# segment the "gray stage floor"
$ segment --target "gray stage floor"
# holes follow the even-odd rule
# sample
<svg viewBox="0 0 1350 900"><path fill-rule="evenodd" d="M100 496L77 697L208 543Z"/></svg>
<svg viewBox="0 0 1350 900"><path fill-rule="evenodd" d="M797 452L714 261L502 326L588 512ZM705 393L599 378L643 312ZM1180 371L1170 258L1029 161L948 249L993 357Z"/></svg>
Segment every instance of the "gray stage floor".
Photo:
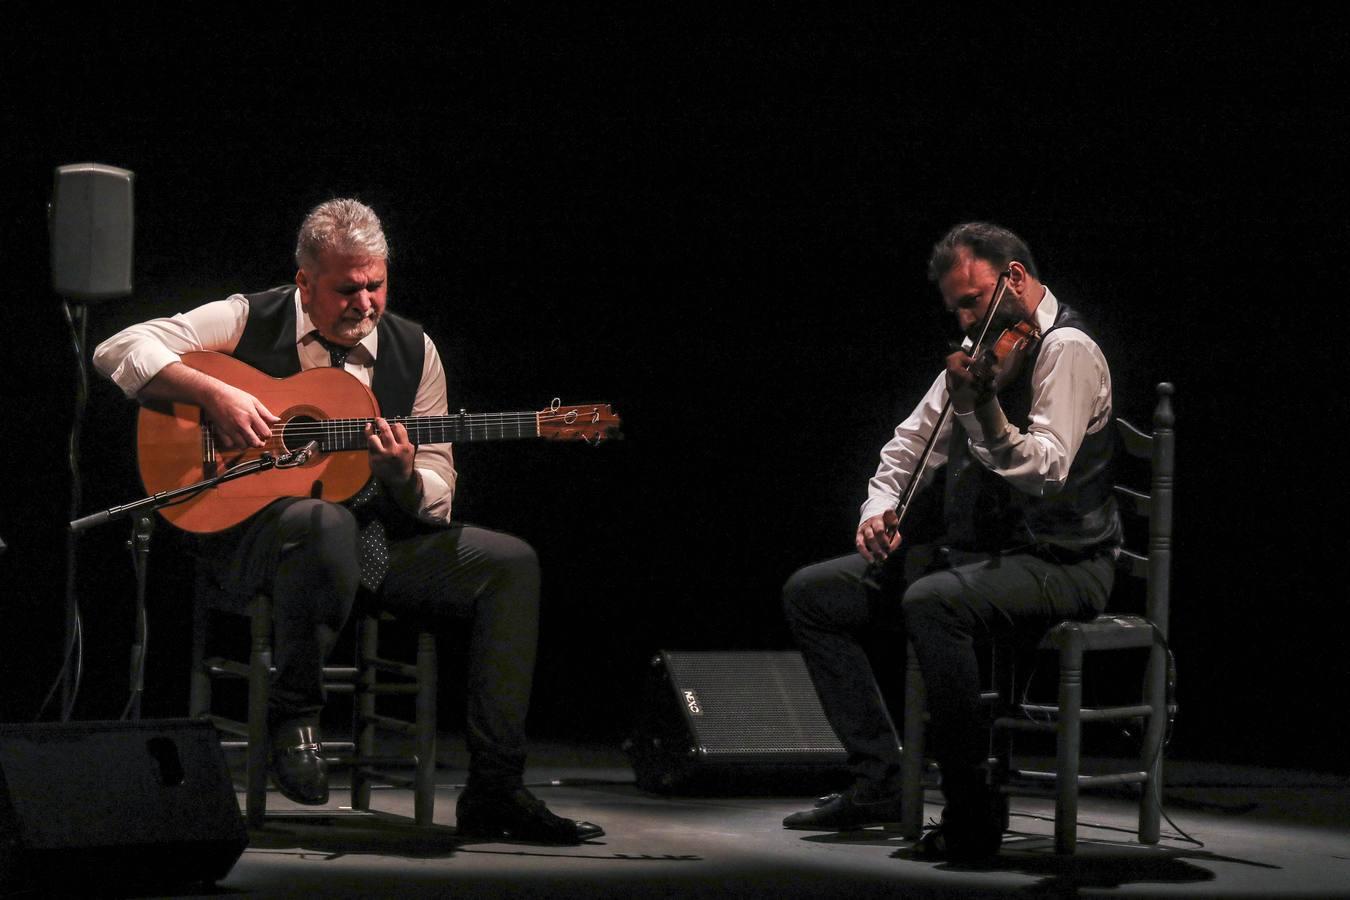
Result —
<svg viewBox="0 0 1350 900"><path fill-rule="evenodd" d="M396 817L411 815L411 797L405 790L378 789L374 804L381 815L342 812L339 792L329 808L268 821L215 894L254 897L493 897L700 896L767 897L893 895L911 897L1350 897L1350 779L1330 775L1172 762L1164 807L1176 826L1164 822L1164 840L1151 848L1133 840L1134 808L1125 798L1085 796L1080 815L1080 851L1072 858L1055 856L1052 843L1052 808L1048 800L1013 798L1012 833L996 861L964 867L911 860L908 842L881 828L840 835L784 830L780 819L809 802L809 797L667 797L641 792L620 752L604 747L543 746L535 748L528 777L536 793L560 814L597 822L608 835L581 847L557 848L457 841L453 833L454 801L464 772L450 767L440 771L435 828L419 830ZM299 810L273 793L271 810ZM928 815L940 812L937 794L929 792ZM445 757L455 759L453 737Z"/></svg>

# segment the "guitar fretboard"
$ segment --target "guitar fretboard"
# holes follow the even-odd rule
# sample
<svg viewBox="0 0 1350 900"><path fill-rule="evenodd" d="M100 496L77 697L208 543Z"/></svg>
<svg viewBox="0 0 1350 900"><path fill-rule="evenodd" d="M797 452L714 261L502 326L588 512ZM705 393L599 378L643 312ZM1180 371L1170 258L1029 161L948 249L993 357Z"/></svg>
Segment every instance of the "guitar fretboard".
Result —
<svg viewBox="0 0 1350 900"><path fill-rule="evenodd" d="M391 417L386 420L392 425L396 423L404 425L413 444L484 441L531 438L540 436L537 413L531 411L477 414L460 413L452 415L415 417ZM284 438L286 446L297 447L311 440L318 440L320 452L367 449L365 430L373 419L361 418L300 421L292 421L284 427Z"/></svg>

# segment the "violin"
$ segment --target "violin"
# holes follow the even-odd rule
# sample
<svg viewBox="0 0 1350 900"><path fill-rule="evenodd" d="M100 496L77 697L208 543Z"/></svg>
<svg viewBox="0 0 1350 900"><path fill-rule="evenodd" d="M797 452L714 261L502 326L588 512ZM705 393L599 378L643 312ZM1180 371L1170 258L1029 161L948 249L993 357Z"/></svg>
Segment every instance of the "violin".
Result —
<svg viewBox="0 0 1350 900"><path fill-rule="evenodd" d="M977 354L969 370L981 394L996 394L1016 378L1029 351L1039 343L1041 336L1039 329L1029 321L1020 320L1006 327L989 346Z"/></svg>

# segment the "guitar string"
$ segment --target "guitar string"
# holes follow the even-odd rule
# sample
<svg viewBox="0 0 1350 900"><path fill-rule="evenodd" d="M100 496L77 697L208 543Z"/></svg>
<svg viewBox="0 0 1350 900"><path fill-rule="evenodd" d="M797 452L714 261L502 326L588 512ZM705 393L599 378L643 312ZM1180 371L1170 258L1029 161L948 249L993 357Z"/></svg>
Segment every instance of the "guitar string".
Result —
<svg viewBox="0 0 1350 900"><path fill-rule="evenodd" d="M389 417L386 421L420 429L443 428L459 425L466 429L492 427L518 426L541 422L567 421L569 415L582 424L600 424L595 421L588 421L592 414L569 412L563 413L510 413L403 417ZM345 429L362 430L373 422L374 418L327 419L306 421L295 421L283 427L290 429L315 429L320 430Z"/></svg>
<svg viewBox="0 0 1350 900"><path fill-rule="evenodd" d="M446 431L472 438L475 432L494 436L512 433L520 435L537 433L538 422L534 413L522 414L489 414L469 420L462 416L394 417L386 420L392 424L402 424L415 435L428 437L440 434L444 441ZM297 422L283 426L284 434L294 439L328 438L336 439L361 437L373 419L331 419L308 422Z"/></svg>
<svg viewBox="0 0 1350 900"><path fill-rule="evenodd" d="M546 412L523 412L443 415L414 417L392 417L386 420L393 424L403 424L419 436L450 430L463 432L462 437L472 438L475 431L501 437L511 428L519 435L525 433L524 429L532 427L536 434L539 424L552 424L573 417L580 420L579 427L600 423L586 420L591 417L576 407L565 410L553 410ZM367 426L374 421L370 418L343 418L291 423L283 426L284 434L291 439L353 438L361 436ZM597 408L592 411L592 415L599 415Z"/></svg>

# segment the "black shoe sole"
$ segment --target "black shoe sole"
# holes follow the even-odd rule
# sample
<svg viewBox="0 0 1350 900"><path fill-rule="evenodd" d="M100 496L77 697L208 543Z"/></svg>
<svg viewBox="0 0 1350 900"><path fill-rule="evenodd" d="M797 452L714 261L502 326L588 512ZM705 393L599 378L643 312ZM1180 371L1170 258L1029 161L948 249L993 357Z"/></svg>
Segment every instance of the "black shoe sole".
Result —
<svg viewBox="0 0 1350 900"><path fill-rule="evenodd" d="M270 782L283 797L298 804L308 806L323 806L329 803L329 791L325 789L321 798L317 799L309 799L285 787L277 776L275 770L271 769L268 773Z"/></svg>
<svg viewBox="0 0 1350 900"><path fill-rule="evenodd" d="M274 778L272 782L276 789L282 796L291 801L301 805L318 807L328 805L330 797L327 794L320 799L309 799L287 791Z"/></svg>
<svg viewBox="0 0 1350 900"><path fill-rule="evenodd" d="M456 825L456 836L461 839L536 846L577 846L605 835L604 830L595 825L596 831L585 835L579 835L574 839L563 839L543 837L517 836L508 829L487 827L477 824L466 826Z"/></svg>

